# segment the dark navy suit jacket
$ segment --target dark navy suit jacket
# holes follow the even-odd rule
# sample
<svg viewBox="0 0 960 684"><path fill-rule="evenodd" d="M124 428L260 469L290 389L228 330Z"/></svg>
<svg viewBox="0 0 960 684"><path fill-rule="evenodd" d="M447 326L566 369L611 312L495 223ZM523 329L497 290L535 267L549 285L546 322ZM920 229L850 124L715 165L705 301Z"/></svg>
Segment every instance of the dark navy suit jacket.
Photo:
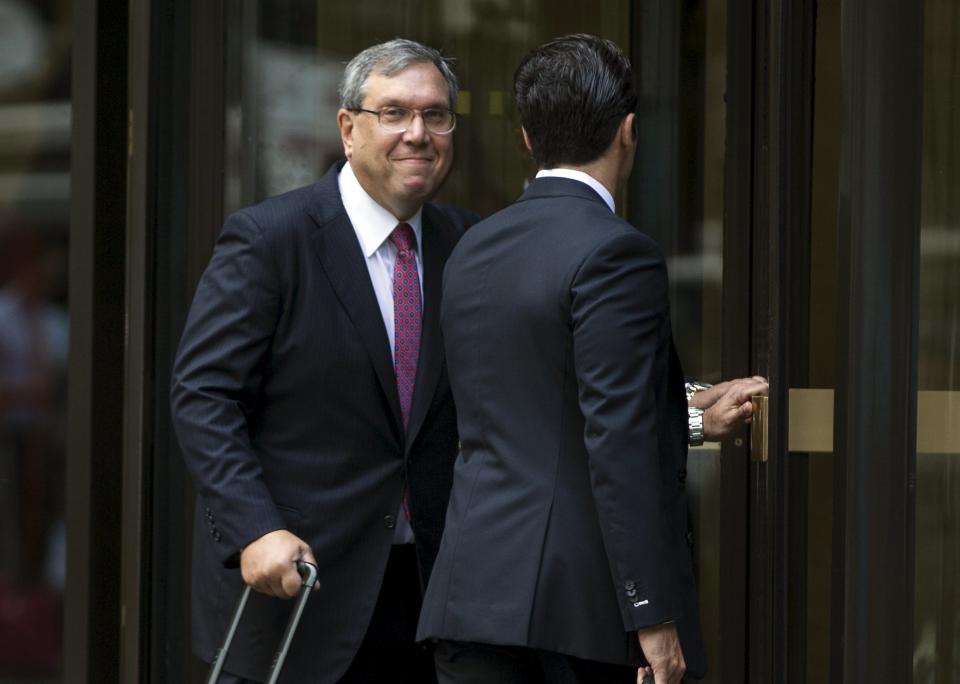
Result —
<svg viewBox="0 0 960 684"><path fill-rule="evenodd" d="M614 214L588 185L571 179L545 178L534 180L517 203L472 227L451 255L445 273L441 318L451 385L457 403L462 452L457 462L444 536L423 605L418 637L533 647L598 661L635 665L643 663L636 630L675 619L690 675L700 675L705 668L684 491L687 427L683 374L672 341L665 262L654 242Z"/></svg>
<svg viewBox="0 0 960 684"><path fill-rule="evenodd" d="M211 661L243 585L237 565L241 548L270 531L286 528L309 543L317 560L322 589L311 597L285 666L283 681L334 682L346 670L363 638L380 589L405 482L409 485L412 522L422 577L425 584L439 543L457 446L455 410L445 371L439 325L441 274L446 259L473 217L465 212L429 204L423 208L423 268L424 312L421 349L408 435L404 437L388 339L361 249L340 197L337 180L340 163L315 184L237 212L228 219L195 295L173 369L172 414L179 442L199 490L194 543L193 600L194 649L203 658ZM243 677L263 680L292 604L255 593L225 669Z"/></svg>

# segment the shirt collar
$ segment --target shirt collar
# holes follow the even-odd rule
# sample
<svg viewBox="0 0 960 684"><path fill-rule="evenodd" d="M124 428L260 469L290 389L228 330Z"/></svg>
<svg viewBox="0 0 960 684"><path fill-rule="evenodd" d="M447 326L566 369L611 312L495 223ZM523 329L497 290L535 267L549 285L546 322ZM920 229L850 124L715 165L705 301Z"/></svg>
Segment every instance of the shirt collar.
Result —
<svg viewBox="0 0 960 684"><path fill-rule="evenodd" d="M382 246L400 221L387 210L376 202L363 188L352 170L348 161L339 172L338 183L344 208L358 236L364 256L369 259ZM416 237L418 252L422 253L422 206L416 214L404 222L411 226Z"/></svg>
<svg viewBox="0 0 960 684"><path fill-rule="evenodd" d="M607 188L594 178L588 174L582 171L564 168L542 169L536 175L537 178L546 177L560 177L579 181L586 184L599 194L612 212L615 212L615 203L612 195Z"/></svg>

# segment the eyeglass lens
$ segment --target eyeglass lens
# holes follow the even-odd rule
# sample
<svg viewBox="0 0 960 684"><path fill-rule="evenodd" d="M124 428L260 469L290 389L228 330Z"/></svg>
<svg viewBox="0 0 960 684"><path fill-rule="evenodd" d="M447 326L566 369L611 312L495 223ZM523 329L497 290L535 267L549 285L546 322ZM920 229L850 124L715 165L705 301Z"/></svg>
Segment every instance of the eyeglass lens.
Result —
<svg viewBox="0 0 960 684"><path fill-rule="evenodd" d="M378 112L379 123L385 129L392 132L399 132L408 129L412 124L418 110L401 107L387 107ZM448 110L436 109L429 109L420 111L425 127L433 133L449 133L454 127L455 123L454 114Z"/></svg>

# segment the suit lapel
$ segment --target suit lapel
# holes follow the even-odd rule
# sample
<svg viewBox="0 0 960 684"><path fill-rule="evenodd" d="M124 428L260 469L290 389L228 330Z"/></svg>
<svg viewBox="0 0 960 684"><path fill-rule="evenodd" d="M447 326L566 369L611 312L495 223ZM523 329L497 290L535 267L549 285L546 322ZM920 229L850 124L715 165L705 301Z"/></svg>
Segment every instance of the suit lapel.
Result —
<svg viewBox="0 0 960 684"><path fill-rule="evenodd" d="M390 407L395 433L402 435L401 416L391 352L379 307L355 231L345 212L341 212L333 219L321 225L314 235L313 244L317 255L337 296L357 330L367 350L382 389Z"/></svg>
<svg viewBox="0 0 960 684"><path fill-rule="evenodd" d="M422 426L435 392L443 364L443 348L439 322L443 268L452 246L445 238L446 221L441 212L426 204L423 214L423 313L420 350L405 451L409 455L409 450Z"/></svg>

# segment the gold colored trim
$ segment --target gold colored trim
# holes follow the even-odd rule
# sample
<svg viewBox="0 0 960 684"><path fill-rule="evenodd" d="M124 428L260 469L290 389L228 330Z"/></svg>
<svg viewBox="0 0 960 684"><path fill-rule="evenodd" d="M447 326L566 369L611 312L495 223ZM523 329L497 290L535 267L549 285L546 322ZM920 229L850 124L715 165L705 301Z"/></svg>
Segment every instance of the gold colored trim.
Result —
<svg viewBox="0 0 960 684"><path fill-rule="evenodd" d="M769 419L768 396L760 395L751 397L753 408L751 426L751 460L758 462L767 462L769 458L768 423Z"/></svg>
<svg viewBox="0 0 960 684"><path fill-rule="evenodd" d="M789 452L833 453L833 431L834 391L830 389L800 389L790 388L789 393ZM918 393L917 444L917 454L960 454L960 391L922 391Z"/></svg>
<svg viewBox="0 0 960 684"><path fill-rule="evenodd" d="M471 112L471 92L468 90L460 90L458 93L456 105L456 114L461 115L469 115Z"/></svg>
<svg viewBox="0 0 960 684"><path fill-rule="evenodd" d="M505 110L504 103L504 91L490 91L489 96L489 114L496 116L502 116Z"/></svg>
<svg viewBox="0 0 960 684"><path fill-rule="evenodd" d="M789 452L824 452L829 453L833 451L834 417L834 389L800 389L790 388L789 393Z"/></svg>
<svg viewBox="0 0 960 684"><path fill-rule="evenodd" d="M922 391L918 394L917 453L960 454L960 391Z"/></svg>

